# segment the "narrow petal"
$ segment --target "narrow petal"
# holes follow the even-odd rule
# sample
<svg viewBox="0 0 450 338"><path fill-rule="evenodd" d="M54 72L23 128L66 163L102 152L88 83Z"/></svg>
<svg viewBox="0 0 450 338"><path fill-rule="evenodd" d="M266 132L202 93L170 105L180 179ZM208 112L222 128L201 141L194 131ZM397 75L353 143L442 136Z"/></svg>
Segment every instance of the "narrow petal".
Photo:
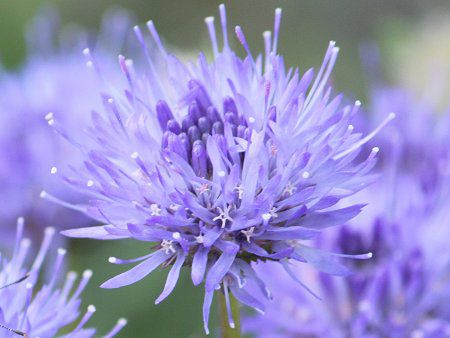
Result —
<svg viewBox="0 0 450 338"><path fill-rule="evenodd" d="M164 262L171 257L162 250L159 250L153 255L149 258L143 262L131 269L123 273L112 278L101 285L102 288L117 288L129 285L137 282L145 277L149 274Z"/></svg>
<svg viewBox="0 0 450 338"><path fill-rule="evenodd" d="M128 238L130 236L119 236L110 234L105 228L107 226L94 226L90 227L86 227L62 231L61 234L69 237L76 238L87 238L103 240L108 240Z"/></svg>
<svg viewBox="0 0 450 338"><path fill-rule="evenodd" d="M364 204L361 204L337 210L326 212L314 212L305 216L300 222L302 226L318 229L322 229L338 225L341 225L358 215L361 211L362 207L364 207Z"/></svg>
<svg viewBox="0 0 450 338"><path fill-rule="evenodd" d="M273 227L261 235L257 237L258 239L281 240L309 239L313 238L320 233L315 229L309 229L302 226L292 226L284 228L278 227Z"/></svg>
<svg viewBox="0 0 450 338"><path fill-rule="evenodd" d="M203 306L203 315L204 329L206 334L209 335L209 329L208 327L210 310L214 294L214 290L211 291L205 290L205 296Z"/></svg>
<svg viewBox="0 0 450 338"><path fill-rule="evenodd" d="M333 274L331 275L347 276L351 273L349 269L343 265L335 261L333 257L335 255L316 249L312 248L302 245L295 248L295 252L306 260L307 262L311 264L319 270L326 273Z"/></svg>
<svg viewBox="0 0 450 338"><path fill-rule="evenodd" d="M253 308L261 313L264 313L265 308L262 302L258 300L255 298L242 288L240 288L236 285L232 285L230 288L232 292L232 293L237 300L242 303Z"/></svg>
<svg viewBox="0 0 450 338"><path fill-rule="evenodd" d="M184 263L186 258L186 254L184 251L180 250L177 256L177 258L168 275L164 289L160 296L159 296L155 302L155 304L158 304L168 296L173 290L178 280L181 268L182 267Z"/></svg>
<svg viewBox="0 0 450 338"><path fill-rule="evenodd" d="M209 251L209 248L201 247L196 251L194 255L192 264L191 273L191 277L194 285L199 285L202 281L203 280L206 268L208 255Z"/></svg>
<svg viewBox="0 0 450 338"><path fill-rule="evenodd" d="M211 268L208 273L206 280L206 288L209 292L215 289L216 285L220 284L221 281L228 271L233 263L236 257L236 255L239 249L239 246L233 243L228 242L224 242L222 250L223 252Z"/></svg>

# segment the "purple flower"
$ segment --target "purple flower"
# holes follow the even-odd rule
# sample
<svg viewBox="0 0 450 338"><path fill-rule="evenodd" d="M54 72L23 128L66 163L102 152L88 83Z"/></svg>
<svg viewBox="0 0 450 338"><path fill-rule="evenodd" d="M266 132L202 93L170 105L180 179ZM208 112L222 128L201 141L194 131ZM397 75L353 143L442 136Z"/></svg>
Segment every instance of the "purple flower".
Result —
<svg viewBox="0 0 450 338"><path fill-rule="evenodd" d="M322 241L322 246L353 254L366 251L374 252L374 259L365 262L357 261L351 266L356 273L346 279L341 280L296 266L293 270L296 276L302 275L309 279L311 288L323 297L323 301L318 301L306 294L293 290L295 285L290 278L280 276L277 268L268 264L258 266L258 271L274 291L274 300L265 316L257 315L246 320L246 330L260 337L384 337L450 337L450 312L447 307L450 300L450 255L448 249L448 240L450 233L450 215L448 206L450 202L450 150L445 133L441 132L443 126L448 125L450 115L431 114L429 110L416 108L424 106L412 101L400 101L407 94L399 90L386 89L376 92L372 99L380 108L394 110L399 118L377 139L384 148L380 172L383 178L363 192L369 204L364 213L352 220L348 226L341 228L337 236ZM373 109L374 119L381 112Z"/></svg>
<svg viewBox="0 0 450 338"><path fill-rule="evenodd" d="M374 139L384 150L381 164L386 167L396 169L389 175L397 175L410 176L413 183L420 191L416 194L409 194L409 198L424 197L423 201L414 203L424 203L432 208L440 194L443 174L449 160L448 131L450 127L450 105L446 111L440 112L434 110L426 98L416 98L409 92L403 89L378 86L372 90L371 99L371 118L368 124L372 126L378 123L381 116L387 111L395 111L397 118L384 131ZM418 206L418 210L427 211L423 206ZM406 182L406 179L398 180L398 183Z"/></svg>
<svg viewBox="0 0 450 338"><path fill-rule="evenodd" d="M275 337L330 337L335 338L356 337L445 337L450 334L450 315L447 306L450 296L448 289L449 260L447 255L434 261L427 255L427 251L419 246L407 248L408 239L397 234L402 229L395 224L377 220L372 228L372 234L364 234L347 229L340 234L345 249L353 248L357 251L370 249L374 251L374 262L364 262L353 266L354 274L346 279L337 279L297 265L291 265L295 275L309 281L309 286L323 298L319 300L297 289L291 278L272 263L258 264L257 271L273 291L274 301L267 305L267 311L264 315L248 316L244 322L244 331L262 338Z"/></svg>
<svg viewBox="0 0 450 338"><path fill-rule="evenodd" d="M27 228L39 235L44 224L61 228L68 223L74 222L87 225L87 218L81 217L79 213L69 213L68 209L56 210L38 197L44 187L54 193L62 194L64 198L73 202L81 199L79 194L70 193L60 188L60 182L51 175L51 168L56 165L63 167L74 157L82 158L66 141L56 135L49 129L43 118L50 112L58 115L62 123L72 130L86 125L90 118L89 109L102 106L97 94L98 82L96 75L87 70L82 58L81 45L85 46L86 36L81 30L70 31L58 29L56 13L46 12L37 17L28 34L28 46L30 51L25 63L19 71L11 71L1 70L0 123L0 202L2 206L0 213L2 233L0 245L7 244L9 239L14 238L14 227L8 227L18 215L25 215L31 225ZM100 35L95 47L103 64L113 64L113 59L108 59L107 50L119 50ZM119 31L125 32L124 26L127 20L123 13L114 13L106 17L118 31L110 34L120 40L124 40Z"/></svg>
<svg viewBox="0 0 450 338"><path fill-rule="evenodd" d="M27 267L26 263L30 257L30 240L23 237L24 225L23 219L19 218L17 225L17 231L16 242L11 260L7 260L2 254L0 264L0 337L12 337L11 332L15 332L17 336L49 338L54 337L66 337L83 338L94 337L95 329L84 327L96 310L93 305L89 305L84 315L80 316L81 301L80 296L92 275L92 271L86 270L77 284L77 275L74 271L68 273L63 285L59 287L59 278L66 250L58 249L50 279L46 280L40 288L35 285L41 280L40 276L55 230L51 228L47 228L39 250L31 266ZM115 326L105 337L114 337L126 324L126 319L120 319ZM74 328L67 332L67 324Z"/></svg>
<svg viewBox="0 0 450 338"><path fill-rule="evenodd" d="M285 69L283 57L277 54L281 10L276 9L274 33L264 32L265 53L256 57L252 55L242 30L238 25L234 31L247 53L245 60L239 57L229 47L225 7L220 5L220 14L224 46L219 50L213 17L205 19L212 42L213 60L209 62L202 52L196 62L184 63L165 49L151 20L147 24L155 46L150 52L139 26L134 29L145 53L147 65L143 67L119 55L119 64L130 86L124 92L113 90L103 96L105 109L92 115L92 126L85 138L70 137L72 141L85 155L84 165L73 173L63 174L64 179L76 189L89 195L92 199L88 206L75 206L105 225L65 231L68 236L109 240L127 238L156 243L155 249L145 256L129 260L112 257L109 261L114 264L138 263L135 267L102 284L106 288L117 288L137 282L157 268L170 266L170 271L163 291L155 303L162 302L176 286L181 267L190 266L193 284L205 283L203 317L207 333L210 307L215 289L221 289L228 301L230 291L240 302L264 312L263 298L270 298L269 291L253 269L251 262L270 260L284 264L288 258L308 263L325 272L345 276L350 271L335 259L343 255L318 250L307 244L323 229L344 223L358 214L364 204L357 204L342 208L335 206L339 201L366 187L374 178L369 172L376 162L377 147L362 161L354 161L361 148L393 115L366 137L354 132L350 122L360 106L358 101L352 106L341 106L342 96L333 97L328 82L339 51L334 42L329 43L322 66L315 77L311 69L301 75L298 69ZM260 288L260 296L246 292L246 282L255 282ZM49 121L61 133L66 134L56 115ZM86 51L89 59L99 70L102 66ZM353 258L368 258L371 254L361 254ZM229 312L230 327L234 325Z"/></svg>

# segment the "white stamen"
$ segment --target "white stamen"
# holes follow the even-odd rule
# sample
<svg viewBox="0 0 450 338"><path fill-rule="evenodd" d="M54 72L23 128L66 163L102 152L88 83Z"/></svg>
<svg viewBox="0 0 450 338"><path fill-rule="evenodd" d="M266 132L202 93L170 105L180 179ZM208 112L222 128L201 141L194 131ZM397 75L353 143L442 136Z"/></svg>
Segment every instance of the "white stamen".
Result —
<svg viewBox="0 0 450 338"><path fill-rule="evenodd" d="M95 183L91 180L88 180L86 184L88 187L92 187L94 184Z"/></svg>
<svg viewBox="0 0 450 338"><path fill-rule="evenodd" d="M199 236L195 236L196 242L200 244L203 244L204 242L204 237L201 233Z"/></svg>
<svg viewBox="0 0 450 338"><path fill-rule="evenodd" d="M292 195L295 192L297 188L289 181L287 185L285 187L283 191L283 195L284 194Z"/></svg>
<svg viewBox="0 0 450 338"><path fill-rule="evenodd" d="M117 262L117 258L115 257L109 257L108 260L109 263L115 264Z"/></svg>
<svg viewBox="0 0 450 338"><path fill-rule="evenodd" d="M172 244L174 242L171 240L164 240L161 242L161 246L163 250L164 250L166 254L175 253L176 251Z"/></svg>
<svg viewBox="0 0 450 338"><path fill-rule="evenodd" d="M263 220L268 221L271 219L272 215L269 213L264 213L262 216Z"/></svg>
<svg viewBox="0 0 450 338"><path fill-rule="evenodd" d="M131 59L127 59L126 58L125 63L128 68L132 68L134 64L133 60Z"/></svg>
<svg viewBox="0 0 450 338"><path fill-rule="evenodd" d="M244 190L242 186L241 185L237 185L234 190L235 191L237 192L239 200L240 199L242 199L243 198Z"/></svg>
<svg viewBox="0 0 450 338"><path fill-rule="evenodd" d="M272 218L277 218L278 216L278 214L276 212L276 208L274 207L272 207L269 212L270 213L264 213L262 216L263 220L267 222Z"/></svg>
<svg viewBox="0 0 450 338"><path fill-rule="evenodd" d="M54 235L56 231L54 227L46 227L44 231L45 235L48 236L52 236Z"/></svg>
<svg viewBox="0 0 450 338"><path fill-rule="evenodd" d="M241 230L241 234L242 232L245 236L248 243L250 243L250 238L254 235L255 227L251 227L247 230ZM264 218L264 215L263 216Z"/></svg>
<svg viewBox="0 0 450 338"><path fill-rule="evenodd" d="M134 152L131 154L131 158L133 159L137 159L139 157L139 153L138 152Z"/></svg>
<svg viewBox="0 0 450 338"><path fill-rule="evenodd" d="M176 212L180 207L181 206L173 203L172 202L169 206L169 209L174 212Z"/></svg>
<svg viewBox="0 0 450 338"><path fill-rule="evenodd" d="M271 216L271 217L276 218L278 217L278 215L276 211L276 208L274 207L272 207L269 213Z"/></svg>
<svg viewBox="0 0 450 338"><path fill-rule="evenodd" d="M52 167L50 171L51 174L56 174L58 170L57 167Z"/></svg>
<svg viewBox="0 0 450 338"><path fill-rule="evenodd" d="M53 120L54 116L53 112L50 112L45 115L45 120L49 121L52 120Z"/></svg>
<svg viewBox="0 0 450 338"><path fill-rule="evenodd" d="M217 173L219 177L225 177L226 173L227 172L220 170L222 171L218 171Z"/></svg>
<svg viewBox="0 0 450 338"><path fill-rule="evenodd" d="M250 122L248 123L253 123L257 120L253 117L249 117L248 121Z"/></svg>
<svg viewBox="0 0 450 338"><path fill-rule="evenodd" d="M306 179L310 177L310 173L306 171L302 173L302 177L305 179Z"/></svg>
<svg viewBox="0 0 450 338"><path fill-rule="evenodd" d="M174 232L172 235L173 238L177 240L179 240L181 238L181 234L178 232Z"/></svg>
<svg viewBox="0 0 450 338"><path fill-rule="evenodd" d="M213 222L214 221L220 220L222 224L221 223L221 228L225 228L226 224L226 220L227 221L233 222L233 218L229 215L230 209L231 211L231 206L229 205L223 209L219 207L217 207L218 212L219 210L219 214L217 217L213 218Z"/></svg>
<svg viewBox="0 0 450 338"><path fill-rule="evenodd" d="M161 209L159 205L157 204L151 204L150 206L150 210L151 216L161 216Z"/></svg>
<svg viewBox="0 0 450 338"><path fill-rule="evenodd" d="M58 255L62 255L61 256L65 255L67 251L63 248L59 248L57 251Z"/></svg>

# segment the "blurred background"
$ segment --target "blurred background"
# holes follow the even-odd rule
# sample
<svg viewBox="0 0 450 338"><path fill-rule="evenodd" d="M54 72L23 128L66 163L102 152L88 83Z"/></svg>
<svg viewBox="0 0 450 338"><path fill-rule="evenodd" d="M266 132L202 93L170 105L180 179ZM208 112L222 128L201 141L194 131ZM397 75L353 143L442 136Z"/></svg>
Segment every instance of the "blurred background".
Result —
<svg viewBox="0 0 450 338"><path fill-rule="evenodd" d="M343 91L351 98L366 102L368 89L367 69L362 65L360 53L361 46L368 43L375 43L380 46L384 78L389 83L405 86L420 95L441 78L432 72L438 64L444 71L449 72L450 48L450 2L446 0L427 1L419 0L359 0L285 1L263 0L242 0L226 3L230 26L241 25L254 53L262 50L262 31L272 28L274 8L283 7L283 18L279 46L279 51L283 54L288 65L298 66L302 69L319 66L329 40L335 40L341 49L333 80L337 91ZM186 272L172 295L157 307L152 303L163 288L166 272L156 273L137 284L118 290L100 290L98 284L121 271L120 267L110 266L107 262L108 256L133 257L148 250L147 246L136 247L136 243L120 242L73 241L68 244L71 250L69 268L79 271L89 267L95 272L93 281L84 296L85 303L94 303L99 309L90 324L103 334L118 317L127 317L130 322L120 337L202 337L201 307L204 289L193 287ZM170 0L60 0L49 1L39 0L1 0L0 5L0 55L3 67L13 70L18 69L32 51L27 51L24 33L28 24L43 6L52 6L57 10L64 25L78 24L94 32L100 27L103 14L113 6L129 11L135 22L141 24L152 18L166 44L189 55L194 55L201 50L209 50L209 38L203 20L205 16L216 15L219 1L205 0ZM441 86L442 92L434 94L433 102L438 107L447 99L450 88L448 83ZM237 50L243 49L235 43Z"/></svg>

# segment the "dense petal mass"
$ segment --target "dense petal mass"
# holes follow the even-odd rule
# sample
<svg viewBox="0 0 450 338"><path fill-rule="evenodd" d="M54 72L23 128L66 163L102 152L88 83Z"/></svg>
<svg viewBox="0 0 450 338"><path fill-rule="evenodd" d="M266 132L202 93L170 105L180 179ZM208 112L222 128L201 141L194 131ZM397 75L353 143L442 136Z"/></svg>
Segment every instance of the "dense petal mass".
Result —
<svg viewBox="0 0 450 338"><path fill-rule="evenodd" d="M92 126L86 138L72 140L85 155L84 164L74 173L62 175L74 188L88 194L92 200L84 209L85 213L105 224L102 228L71 230L66 235L105 239L128 238L157 243L155 256L145 258L136 268L139 275L125 273L106 283L107 288L121 286L141 279L158 265L173 265L164 291L158 302L172 290L181 265L192 266L192 280L196 285L204 281L206 288L204 316L206 322L214 291L221 288L228 298L229 291L240 301L263 311L262 300L244 290L246 281L258 279L250 264L255 261L282 261L290 258L313 264L318 269L345 276L349 271L338 263L335 255L317 251L304 243L317 236L321 229L340 224L357 215L362 207L361 203L341 209L336 203L369 185L376 178L368 173L376 162L377 148L368 154L366 159L355 161L361 149L393 115L389 115L379 128L366 136L354 132L351 122L360 105L359 101L352 105L342 105L343 96L333 97L328 81L339 51L334 42L330 42L321 67L316 76L311 69L301 75L298 69L286 69L282 56L276 54L281 11L276 9L274 33L264 32L265 53L256 57L252 55L241 28L236 26L235 33L248 55L242 60L229 47L225 7L220 5L220 14L223 37L223 48L219 49L213 17L206 19L214 54L211 62L201 53L196 62L183 62L164 48L151 20L147 25L157 48L149 48L139 27L135 27L135 33L145 52L147 66L119 55L119 64L128 82L128 88L123 92L113 89L104 95L104 111L92 114ZM87 52L90 61L95 62L94 58Z"/></svg>
<svg viewBox="0 0 450 338"><path fill-rule="evenodd" d="M22 217L18 220L16 244L12 257L9 261L2 254L0 264L0 337L21 336L33 338L38 337L44 338L63 337L86 338L95 337L96 329L84 327L95 311L95 306L89 305L84 315L80 316L81 301L80 296L92 275L92 271L86 270L83 274L77 286L76 284L77 276L76 272L69 272L62 286L58 286L64 258L67 252L63 249L58 250L53 269L49 278L39 289L41 271L50 247L55 230L51 228L46 229L43 241L31 267L26 266L31 244L29 239L23 237L24 223ZM103 337L108 338L115 336L126 324L126 319L120 319L112 330ZM68 333L67 325L73 325L73 329Z"/></svg>

